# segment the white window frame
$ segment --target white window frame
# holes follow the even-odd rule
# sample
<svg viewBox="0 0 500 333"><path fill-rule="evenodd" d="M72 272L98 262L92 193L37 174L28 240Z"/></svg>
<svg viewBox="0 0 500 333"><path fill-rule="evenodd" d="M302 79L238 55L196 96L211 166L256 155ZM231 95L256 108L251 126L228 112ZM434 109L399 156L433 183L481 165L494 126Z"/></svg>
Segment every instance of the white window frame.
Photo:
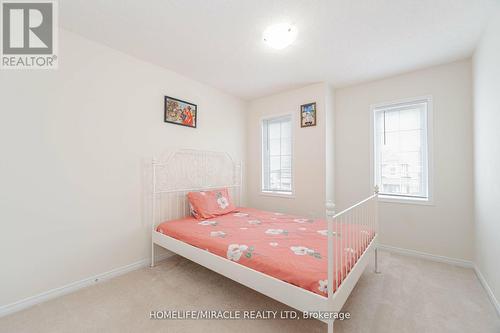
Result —
<svg viewBox="0 0 500 333"><path fill-rule="evenodd" d="M374 104L370 106L370 118L371 122L370 131L370 139L371 143L370 156L370 183L377 186L375 174L376 170L375 166L377 162L375 159L376 142L375 137L376 130L375 125L375 112L382 108L389 108L407 104L416 103L414 104L425 102L427 103L427 113L426 117L427 123L427 134L424 138L424 145L427 149L427 191L428 193L427 198L407 197L402 196L381 194L379 196L379 200L385 202L408 204L413 204L434 205L433 156L433 99L431 95L417 97L381 103Z"/></svg>
<svg viewBox="0 0 500 333"><path fill-rule="evenodd" d="M294 158L295 154L294 150L295 120L293 113L284 113L270 116L260 117L260 139L261 159L260 182L260 195L267 196L286 198L295 198L295 192L294 188L295 178L295 173ZM263 186L263 182L265 157L266 152L264 149L264 121L267 121L275 119L283 118L284 117L290 117L291 124L290 128L291 136L291 192L272 191L264 190Z"/></svg>

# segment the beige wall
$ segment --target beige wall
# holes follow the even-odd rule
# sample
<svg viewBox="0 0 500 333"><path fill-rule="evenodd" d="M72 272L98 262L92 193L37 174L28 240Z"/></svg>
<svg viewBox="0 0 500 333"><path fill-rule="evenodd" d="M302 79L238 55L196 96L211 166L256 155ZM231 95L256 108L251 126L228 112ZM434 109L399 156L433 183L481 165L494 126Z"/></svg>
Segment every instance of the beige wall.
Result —
<svg viewBox="0 0 500 333"><path fill-rule="evenodd" d="M465 260L471 260L473 255L472 138L472 91L471 62L466 60L376 81L336 90L335 95L335 140L335 163L336 203L338 209L343 209L369 195L373 189L370 180L370 105L432 94L434 107L433 117L434 129L433 156L434 204L429 206L410 204L380 203L380 231L382 244Z"/></svg>
<svg viewBox="0 0 500 333"><path fill-rule="evenodd" d="M475 200L475 263L485 278L497 300L500 300L500 212L499 208L500 198L500 52L500 12L496 12L479 45L474 57L474 136ZM498 303L496 309L500 311Z"/></svg>
<svg viewBox="0 0 500 333"><path fill-rule="evenodd" d="M150 226L145 214L143 177L146 163L151 157L171 148L182 147L227 151L237 159L245 157L245 104L240 100L167 70L151 65L68 32L60 31L60 68L56 71L0 71L0 149L1 153L0 172L0 257L1 267L0 306L147 258L149 254ZM197 103L199 108L199 128L193 129L163 123L163 98L166 94Z"/></svg>
<svg viewBox="0 0 500 333"><path fill-rule="evenodd" d="M283 93L262 98L250 102L247 117L247 158L248 162L247 177L248 189L247 193L249 205L257 208L278 211L284 211L305 216L323 216L325 212L326 187L333 187L333 177L329 180L329 184L325 181L326 163L326 129L332 127L326 125L327 121L333 123L331 91L327 84L319 83ZM261 120L266 117L291 113L293 121L293 180L294 198L272 197L261 194ZM317 102L317 127L300 128L300 105L311 102Z"/></svg>

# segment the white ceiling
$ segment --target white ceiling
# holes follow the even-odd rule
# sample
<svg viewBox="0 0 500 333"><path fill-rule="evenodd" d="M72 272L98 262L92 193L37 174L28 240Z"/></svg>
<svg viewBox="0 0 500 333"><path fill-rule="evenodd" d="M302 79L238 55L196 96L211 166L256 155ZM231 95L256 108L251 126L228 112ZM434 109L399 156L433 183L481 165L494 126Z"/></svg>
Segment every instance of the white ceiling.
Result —
<svg viewBox="0 0 500 333"><path fill-rule="evenodd" d="M60 20L63 27L114 48L208 84L241 98L251 99L315 82L324 81L336 86L343 86L464 58L471 56L495 0L180 0L66 0L60 2ZM290 22L298 27L298 36L295 44L283 50L273 50L262 42L262 32L267 26L278 22Z"/></svg>

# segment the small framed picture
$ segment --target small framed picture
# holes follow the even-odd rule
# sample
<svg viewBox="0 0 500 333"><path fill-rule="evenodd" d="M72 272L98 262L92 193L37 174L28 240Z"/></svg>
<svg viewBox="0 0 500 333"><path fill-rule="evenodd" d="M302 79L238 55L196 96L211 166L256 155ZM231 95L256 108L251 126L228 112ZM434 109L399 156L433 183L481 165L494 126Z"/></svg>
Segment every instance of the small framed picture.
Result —
<svg viewBox="0 0 500 333"><path fill-rule="evenodd" d="M300 109L301 117L301 127L305 127L316 126L316 103L314 102L315 103L310 103L302 105L301 105Z"/></svg>
<svg viewBox="0 0 500 333"><path fill-rule="evenodd" d="M189 102L167 96L165 96L164 111L164 120L165 122L179 125L193 128L197 128L197 105Z"/></svg>

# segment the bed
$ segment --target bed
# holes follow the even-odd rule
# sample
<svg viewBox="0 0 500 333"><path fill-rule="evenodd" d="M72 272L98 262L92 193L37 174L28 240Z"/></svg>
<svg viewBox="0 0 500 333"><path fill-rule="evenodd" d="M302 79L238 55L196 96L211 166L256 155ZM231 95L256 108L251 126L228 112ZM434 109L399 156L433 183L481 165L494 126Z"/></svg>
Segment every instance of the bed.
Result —
<svg viewBox="0 0 500 333"><path fill-rule="evenodd" d="M271 212L241 206L241 164L235 163L227 153L190 150L178 150L162 161L153 160L152 171L152 251L151 266L154 266L155 246L160 246L292 307L300 311L330 313L340 311L373 254L375 258L375 268L377 272L377 254L376 245L378 234L377 207L378 189L372 195L336 215L333 202L327 202L325 218L305 218L277 211ZM208 191L226 188L238 208L226 214L204 219L194 219L186 194L191 192ZM334 319L323 319L328 325L328 331L333 333Z"/></svg>

